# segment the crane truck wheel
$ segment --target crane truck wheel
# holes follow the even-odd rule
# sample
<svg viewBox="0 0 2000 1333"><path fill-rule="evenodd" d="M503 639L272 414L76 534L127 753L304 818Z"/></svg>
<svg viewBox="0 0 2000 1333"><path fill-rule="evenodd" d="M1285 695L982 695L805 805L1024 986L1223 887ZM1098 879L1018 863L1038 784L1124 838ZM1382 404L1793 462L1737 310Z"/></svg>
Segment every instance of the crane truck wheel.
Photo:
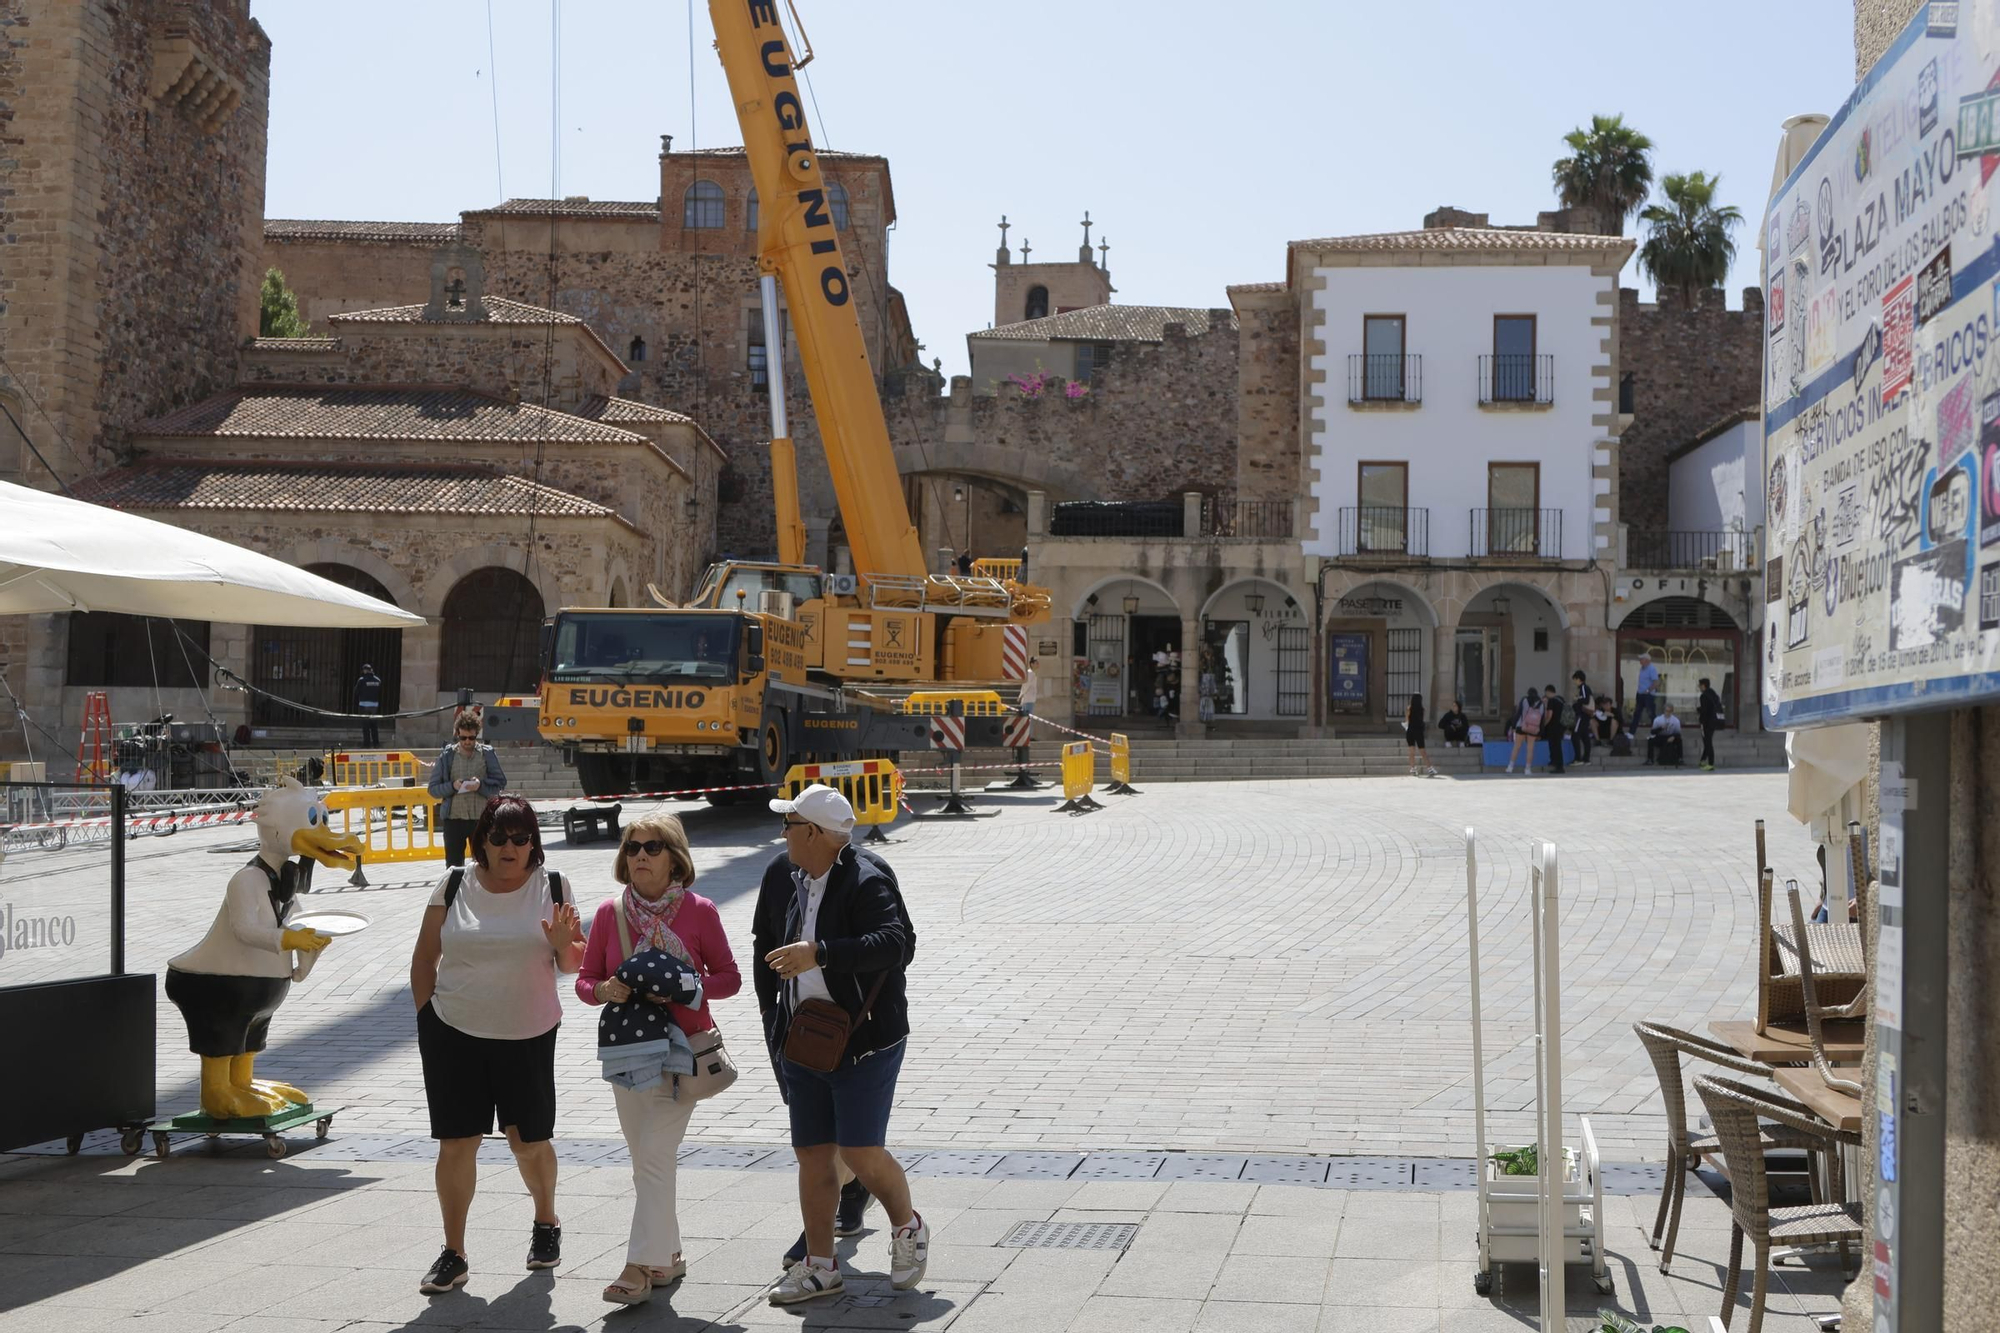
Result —
<svg viewBox="0 0 2000 1333"><path fill-rule="evenodd" d="M781 712L766 713L759 731L756 757L758 780L774 786L783 782L792 764L785 717Z"/></svg>

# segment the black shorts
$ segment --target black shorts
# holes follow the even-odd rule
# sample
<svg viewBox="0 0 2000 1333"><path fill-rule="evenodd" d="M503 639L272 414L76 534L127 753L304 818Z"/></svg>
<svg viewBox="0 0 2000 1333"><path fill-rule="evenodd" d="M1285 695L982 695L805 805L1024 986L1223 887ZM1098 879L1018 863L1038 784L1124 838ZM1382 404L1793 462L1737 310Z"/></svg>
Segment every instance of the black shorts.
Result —
<svg viewBox="0 0 2000 1333"><path fill-rule="evenodd" d="M227 1057L265 1050L271 1018L288 993L291 978L226 975L185 972L169 966L164 985L165 996L179 1008L188 1027L190 1052L203 1057Z"/></svg>
<svg viewBox="0 0 2000 1333"><path fill-rule="evenodd" d="M1406 742L1409 747L1420 749L1426 748L1426 732L1424 724L1408 724L1406 728Z"/></svg>
<svg viewBox="0 0 2000 1333"><path fill-rule="evenodd" d="M481 1038L462 1032L445 1022L428 1002L417 1012L418 1041L433 1139L480 1137L512 1125L523 1142L547 1141L553 1138L556 1111L554 1056L559 1024L540 1036L518 1040Z"/></svg>

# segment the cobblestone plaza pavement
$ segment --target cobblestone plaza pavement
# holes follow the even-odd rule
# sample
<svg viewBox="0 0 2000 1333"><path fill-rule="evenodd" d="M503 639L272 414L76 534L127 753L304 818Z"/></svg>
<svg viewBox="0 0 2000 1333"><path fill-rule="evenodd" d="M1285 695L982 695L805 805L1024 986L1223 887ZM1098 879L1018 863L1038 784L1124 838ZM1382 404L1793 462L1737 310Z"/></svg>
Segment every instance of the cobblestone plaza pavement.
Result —
<svg viewBox="0 0 2000 1333"><path fill-rule="evenodd" d="M596 1292L618 1270L630 1201L610 1095L596 1075L592 1013L568 994L559 1056L566 1266L555 1276L520 1271L527 1207L503 1148L491 1143L474 1222L472 1286L432 1303L414 1289L438 1242L406 967L432 868L376 867L361 891L322 870L318 892L372 918L370 930L336 942L280 1012L258 1073L295 1082L339 1114L331 1140L272 1163L258 1143L185 1144L166 1162L104 1154L0 1158L0 1328L302 1329L814 1326L987 1329L1498 1329L1532 1327L1532 1270L1508 1270L1498 1302L1474 1296L1470 1169L1434 1160L1473 1156L1462 830L1480 832L1490 1138L1530 1139L1528 868L1531 839L1556 840L1563 861L1566 1105L1590 1118L1621 1192L1606 1201L1617 1304L1698 1330L1719 1306L1727 1208L1693 1188L1673 1277L1661 1277L1643 1238L1657 1195L1664 1131L1655 1078L1629 1026L1643 1016L1697 1029L1752 1008L1752 819L1766 817L1780 874L1810 871L1811 844L1786 814L1782 773L1592 776L1159 785L1081 819L1051 814L1048 796L990 798L983 819L898 824L889 847L918 930L912 1042L890 1135L936 1232L931 1270L919 1293L888 1292L882 1231L861 1237L847 1297L800 1311L770 1310L760 1297L797 1225L784 1131L748 992L715 1008L746 1076L695 1114L680 1192L692 1277L670 1300L608 1318ZM248 852L244 829L221 829L131 843L129 967L154 972L207 927L227 875ZM773 815L683 805L706 895L716 898L744 966L756 879L776 845ZM89 890L99 859L74 852L13 855L0 870L0 895L28 913ZM997 1244L1020 1221L1136 1223L1126 1250L1030 1250ZM1818 1262L1775 1283L1769 1329L1792 1333L1837 1304L1838 1271ZM172 1007L160 1002L160 1113L192 1105L194 1068ZM610 842L568 847L553 829L550 854L587 908L609 891ZM30 979L35 955L7 956L0 985ZM1575 1280L1572 1312L1612 1303Z"/></svg>

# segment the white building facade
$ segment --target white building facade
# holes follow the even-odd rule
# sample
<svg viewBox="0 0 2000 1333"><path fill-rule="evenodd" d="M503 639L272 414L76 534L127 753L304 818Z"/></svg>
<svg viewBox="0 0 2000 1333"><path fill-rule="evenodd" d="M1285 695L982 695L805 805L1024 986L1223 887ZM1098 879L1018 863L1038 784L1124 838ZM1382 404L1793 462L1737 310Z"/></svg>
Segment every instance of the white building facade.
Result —
<svg viewBox="0 0 2000 1333"><path fill-rule="evenodd" d="M1619 557L1616 500L1618 274L1634 248L1624 237L1482 227L1430 226L1422 230L1292 243L1288 279L1302 316L1300 435L1307 479L1304 556L1318 559L1326 722L1364 730L1396 722L1412 694L1423 696L1432 719L1458 699L1475 721L1500 722L1523 692L1553 683L1567 697L1573 670L1611 686L1611 575Z"/></svg>

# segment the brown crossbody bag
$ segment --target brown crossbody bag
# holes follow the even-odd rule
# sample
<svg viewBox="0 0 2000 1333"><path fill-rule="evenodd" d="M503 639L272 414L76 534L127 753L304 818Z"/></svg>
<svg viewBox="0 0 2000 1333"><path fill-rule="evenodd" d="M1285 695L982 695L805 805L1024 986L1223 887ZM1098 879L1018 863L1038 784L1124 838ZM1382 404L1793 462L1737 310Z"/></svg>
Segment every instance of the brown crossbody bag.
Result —
<svg viewBox="0 0 2000 1333"><path fill-rule="evenodd" d="M832 1072L838 1068L846 1052L854 1022L842 1005L830 1000L813 997L800 1001L792 1014L782 1051L785 1059L815 1072ZM887 971L878 974L867 994L862 1009L863 1019L869 1015L887 976Z"/></svg>

